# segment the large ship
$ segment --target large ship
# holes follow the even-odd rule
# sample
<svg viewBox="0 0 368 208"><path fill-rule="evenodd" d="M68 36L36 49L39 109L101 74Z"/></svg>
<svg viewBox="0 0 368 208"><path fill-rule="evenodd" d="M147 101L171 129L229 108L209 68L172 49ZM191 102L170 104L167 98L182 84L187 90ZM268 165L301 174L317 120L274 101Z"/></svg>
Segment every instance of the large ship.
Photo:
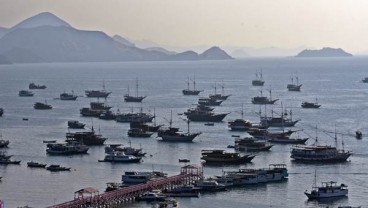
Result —
<svg viewBox="0 0 368 208"><path fill-rule="evenodd" d="M127 102L143 102L141 101L147 97L145 96L139 96L138 93L138 79L136 79L136 96L133 96L128 93L130 93L129 90L129 85L128 88L128 92L125 96L124 94L124 101Z"/></svg>
<svg viewBox="0 0 368 208"><path fill-rule="evenodd" d="M190 90L190 83L189 76L187 82L186 80L187 85L187 89L182 90L183 95L200 95L198 94L203 91L200 90L196 90L196 85L195 76L193 80L192 79L193 83L193 90Z"/></svg>
<svg viewBox="0 0 368 208"><path fill-rule="evenodd" d="M261 89L261 94L262 95L258 96L252 98L252 103L255 104L274 104L277 100L278 102L278 99L274 99L273 101L272 96L272 92L273 91L269 90L270 96L269 98L264 96L263 97L263 93Z"/></svg>
<svg viewBox="0 0 368 208"><path fill-rule="evenodd" d="M338 149L335 147L324 145L318 145L314 144L316 145L301 145L293 146L291 151L291 155L290 157L296 161L308 162L327 163L342 162L346 162L352 153L348 151L346 151L342 149Z"/></svg>
<svg viewBox="0 0 368 208"><path fill-rule="evenodd" d="M227 152L224 150L202 150L201 155L202 153L202 155L201 159L205 161L207 163L212 163L231 164L241 164L251 162L251 160L256 156L254 155L240 155L240 153L234 152Z"/></svg>
<svg viewBox="0 0 368 208"><path fill-rule="evenodd" d="M93 127L92 126L92 131L83 132L67 133L66 134L67 141L76 141L84 144L89 146L98 145L103 145L107 138L106 138L99 134L95 134Z"/></svg>
<svg viewBox="0 0 368 208"><path fill-rule="evenodd" d="M53 143L47 144L47 147L46 152L51 155L67 155L82 154L86 154L89 148L81 143L79 142L71 141L64 144L65 143Z"/></svg>
<svg viewBox="0 0 368 208"><path fill-rule="evenodd" d="M101 90L86 90L85 93L87 97L98 98L107 98L111 93L112 92L106 91L104 81L103 83L103 89Z"/></svg>
<svg viewBox="0 0 368 208"><path fill-rule="evenodd" d="M266 115L262 116L260 112L260 125L266 127L292 127L296 125L296 123L300 121L301 120L293 120L292 115L292 110L289 111L289 117L287 117L288 113L287 114L286 109L284 113L282 109L281 114L282 115L275 117L274 114L273 110L272 113L271 117L269 117Z"/></svg>
<svg viewBox="0 0 368 208"><path fill-rule="evenodd" d="M185 111L184 113L190 121L205 122L220 122L230 113L225 113L217 114L211 111L201 109L201 108L197 106L196 108L192 109L188 109L186 113Z"/></svg>

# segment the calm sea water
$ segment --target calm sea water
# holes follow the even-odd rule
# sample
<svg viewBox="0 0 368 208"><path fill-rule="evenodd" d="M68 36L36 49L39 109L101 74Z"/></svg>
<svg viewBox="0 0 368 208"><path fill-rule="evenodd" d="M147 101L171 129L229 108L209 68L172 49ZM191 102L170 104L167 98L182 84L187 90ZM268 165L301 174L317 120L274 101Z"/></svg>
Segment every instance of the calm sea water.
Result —
<svg viewBox="0 0 368 208"><path fill-rule="evenodd" d="M155 137L143 139L130 139L133 146L142 146L148 155L141 164L113 164L96 162L104 157L104 147L91 147L88 155L67 157L46 155L46 147L42 140L65 140L66 120L77 119L91 126L91 119L79 116L79 109L88 106L93 99L81 97L76 102L55 100L62 92L72 90L82 96L87 89L100 89L104 80L107 89L113 92L106 102L123 112L138 111L141 104L123 103L123 97L129 84L133 88L137 76L140 82L140 93L149 96L144 100L143 109L152 111L156 109L157 123L167 124L164 118L169 118L171 109L174 115L174 125L186 129L186 124L177 114L182 113L197 101L197 97L183 96L180 91L186 87L185 81L187 77L195 75L198 89L203 89L202 97L214 92L213 84L224 82L225 93L233 95L214 111L221 112L232 112L224 120L240 118L241 105L244 104L245 118L255 122L259 121L257 113L260 107L250 104L251 98L259 94L260 87L250 86L256 70L262 69L266 83L264 89L272 88L274 98L280 99L274 107L275 112L280 111L280 100L285 106L293 108L293 117L302 121L296 126L315 136L315 125L321 130L334 132L335 125L339 133L345 134L344 139L345 148L354 152L350 162L340 164L318 165L307 165L291 162L290 157L290 145L275 145L270 152L259 153L251 164L238 166L216 167L204 167L206 176L220 175L221 171L242 168L265 167L273 163L286 163L290 173L288 181L233 189L229 191L215 194L203 194L200 198L186 199L178 199L181 207L334 207L340 205L368 206L368 171L367 154L368 139L356 140L352 135L358 129L368 135L368 85L359 82L363 77L368 76L368 58L357 58L327 59L298 59L294 58L258 59L206 62L87 63L73 64L32 64L0 66L0 107L5 108L5 114L0 119L0 131L3 138L12 141L5 152L22 161L21 165L0 166L0 176L4 177L0 185L0 199L4 200L6 207L24 206L43 207L73 199L74 191L91 186L103 191L107 182L120 182L122 172L129 170L162 170L171 174L177 174L181 166L178 162L178 158L189 158L193 164L200 164L200 150L208 148L224 148L234 142L233 133L227 130L227 122L217 123L212 127L205 126L201 123L191 123L191 130L204 132L191 144L159 142ZM325 202L309 202L303 192L311 188L314 178L314 169L318 172L317 181L333 180L347 184L349 188L349 197ZM109 139L106 143L119 143L128 144L127 132L129 124L93 119L94 127ZM50 164L55 163L73 168L72 172L51 173L45 170L31 169L26 167L26 162L32 160ZM47 89L35 91L35 97L26 98L17 96L18 91L27 88L30 82L47 85ZM301 92L287 92L286 87L292 74L297 74L303 86ZM322 105L321 109L300 109L301 101L314 101L316 97ZM34 102L45 100L55 108L48 111L37 111L32 108ZM334 144L333 134L327 134L320 131L318 135L320 143ZM151 207L143 202L126 205L130 207ZM22 121L25 116L30 121ZM341 147L341 135L338 142Z"/></svg>

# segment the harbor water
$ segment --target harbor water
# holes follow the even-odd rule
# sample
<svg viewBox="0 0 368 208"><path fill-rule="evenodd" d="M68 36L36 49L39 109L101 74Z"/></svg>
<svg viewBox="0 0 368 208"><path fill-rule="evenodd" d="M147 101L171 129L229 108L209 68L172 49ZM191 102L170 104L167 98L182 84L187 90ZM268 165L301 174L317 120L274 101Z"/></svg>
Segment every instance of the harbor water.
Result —
<svg viewBox="0 0 368 208"><path fill-rule="evenodd" d="M71 200L75 191L87 187L94 187L103 192L108 182L120 182L123 171L149 171L153 169L166 172L170 175L178 174L183 163L179 163L178 159L188 158L192 164L200 164L201 149L225 148L229 145L233 145L235 138L231 135L241 135L241 133L228 131L227 120L241 118L241 107L244 106L244 118L258 123L260 106L251 104L251 98L260 94L261 88L264 95L268 95L268 90L272 88L272 97L279 99L273 107L267 106L268 115L273 111L279 114L282 106L293 110L293 119L301 119L295 129L302 129L312 137L307 143L313 143L317 134L320 144L336 145L353 152L348 162L335 164L303 164L293 162L290 157L290 145L276 145L268 152L257 153L251 164L242 165L216 166L204 166L205 176L221 175L223 170L235 170L241 168L262 168L275 163L283 163L287 165L289 173L288 181L233 188L225 192L203 194L198 198L177 198L181 207L278 207L282 208L307 207L368 206L368 125L368 85L359 81L368 75L368 58L364 57L348 58L258 58L223 61L93 63L61 63L0 65L0 106L6 112L0 119L0 133L3 139L10 140L9 148L0 150L18 160L22 160L21 165L0 166L0 198L7 207L27 206L36 207L43 207ZM91 147L86 155L72 156L50 156L46 154L46 145L42 140L53 140L64 141L68 120L79 120L108 138L107 144L121 143L127 146L129 141L127 134L130 124L81 117L79 113L80 108L89 106L89 102L98 100L80 96L76 101L62 101L57 99L60 93L73 91L78 95L83 96L85 90L101 89L103 81L111 93L106 101L115 111L126 112L142 110L156 113L156 123L167 125L171 110L173 114L173 125L187 132L187 125L181 114L196 103L199 97L215 93L213 86L217 83L217 91L221 92L220 84L225 86L225 94L232 94L221 106L215 108L215 112L226 112L230 113L223 121L212 126L206 126L201 122L190 122L190 132L203 132L193 143L168 143L160 141L155 134L150 138L130 138L133 147L142 147L147 154L140 164L114 164L97 162L104 157L104 146ZM316 169L318 182L333 180L348 185L349 189L348 197L320 202L308 201L303 192L311 189L314 182L314 173ZM31 169L26 166L27 161L36 161L49 164L57 164L73 168L70 172L52 173L43 169ZM139 79L139 94L148 96L143 103L125 103L123 97L130 85L130 93L135 93L135 78ZM196 88L204 91L198 96L183 96L181 91L186 88L187 77L195 77L197 83ZM46 90L34 90L34 97L19 97L18 92L23 89L27 89L30 82L47 85ZM291 76L299 76L299 82L303 84L301 92L289 92L286 88ZM250 85L257 70L262 70L265 83L264 88ZM322 106L320 109L302 109L300 106L303 101L315 101L316 97ZM53 106L53 110L33 110L33 103L46 101ZM129 203L124 207L152 207L151 203ZM356 129L363 132L363 140L357 140L354 136ZM338 133L337 143L334 138L335 125ZM307 136L302 131L299 136Z"/></svg>

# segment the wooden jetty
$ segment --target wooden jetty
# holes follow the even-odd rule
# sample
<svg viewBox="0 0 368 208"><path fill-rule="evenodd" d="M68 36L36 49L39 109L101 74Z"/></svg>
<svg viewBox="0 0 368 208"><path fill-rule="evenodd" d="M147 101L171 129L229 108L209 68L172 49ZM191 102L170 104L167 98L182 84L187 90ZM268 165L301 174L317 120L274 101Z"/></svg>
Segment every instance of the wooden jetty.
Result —
<svg viewBox="0 0 368 208"><path fill-rule="evenodd" d="M193 165L189 165L182 167L179 175L170 176L170 177L161 178L144 183L122 188L112 191L99 194L97 190L93 188L86 188L75 192L74 200L60 204L51 206L48 208L72 208L95 207L102 207L106 208L113 207L117 205L122 204L128 201L133 200L137 197L141 196L144 193L156 189L160 189L171 188L177 185L189 185L202 178L203 178L203 170L201 166Z"/></svg>

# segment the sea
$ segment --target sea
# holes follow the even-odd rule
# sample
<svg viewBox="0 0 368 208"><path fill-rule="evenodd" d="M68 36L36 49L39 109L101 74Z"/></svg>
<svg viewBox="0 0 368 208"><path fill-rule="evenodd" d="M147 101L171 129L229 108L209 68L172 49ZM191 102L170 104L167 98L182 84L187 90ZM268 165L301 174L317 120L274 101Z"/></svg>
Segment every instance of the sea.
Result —
<svg viewBox="0 0 368 208"><path fill-rule="evenodd" d="M0 198L6 207L28 206L33 207L44 207L72 200L76 191L86 187L93 187L103 193L108 182L121 182L121 175L126 171L163 171L171 175L178 174L184 163L179 163L178 159L188 158L191 164L201 165L201 149L223 149L233 151L226 146L234 144L235 135L245 136L245 133L229 131L227 121L241 117L242 105L245 119L259 123L259 111L277 114L282 113L282 107L292 111L293 119L300 119L295 128L303 131L298 133L303 137L310 137L308 144L314 143L317 136L319 144L335 145L353 153L348 162L336 164L303 164L294 162L290 157L291 145L276 145L268 152L257 153L252 163L241 165L211 166L203 164L204 174L208 177L219 175L224 171L242 168L266 168L271 164L286 164L289 172L288 181L232 188L227 191L202 195L198 198L177 198L180 207L202 208L207 207L277 207L284 208L307 207L336 207L343 205L368 207L368 85L360 81L368 75L368 57L338 58L252 58L237 60L211 61L81 63L57 63L0 65L0 106L5 112L0 119L0 132L2 138L10 141L9 147L0 150L14 159L22 161L20 165L0 165ZM102 83L112 93L105 102L113 107L113 112L138 112L142 108L144 112L156 113L156 123L168 126L171 112L173 112L173 125L187 132L187 124L182 113L197 103L199 97L204 97L214 93L217 85L217 93L221 93L223 85L225 94L232 95L213 111L230 113L223 121L207 127L201 122L190 122L190 132L203 132L193 143L170 143L162 142L154 135L150 138L128 138L127 133L130 124L82 117L78 111L83 107L88 107L90 102L98 100L84 97L85 90L102 89ZM71 156L47 156L45 140L64 141L68 131L67 120L79 120L108 138L107 144L119 143L143 148L147 155L140 164L114 164L97 162L104 157L104 146L91 147L87 155ZM333 181L346 184L349 188L348 197L324 201L308 201L303 192L311 189L314 183L315 171L317 184L326 181ZM57 164L73 168L70 172L52 173L44 169L31 169L25 164L30 161L36 161L49 164ZM272 88L272 97L278 99L275 105L266 108L251 104L252 97L259 96L262 89L264 95L268 95L268 90ZM132 94L136 93L136 78L139 82L139 95L147 95L143 103L125 103L123 97L129 87ZM204 91L198 96L182 96L182 90L186 88L186 81L188 77L196 80L196 88ZM18 92L23 89L27 89L30 82L47 85L46 90L34 90L34 97L19 97ZM293 76L299 76L299 82L303 84L301 92L288 92L286 86ZM80 97L75 101L62 101L57 99L60 93L72 91ZM264 87L251 86L251 81L261 69L265 83ZM318 109L302 109L300 104L304 101L314 102L317 98L322 107ZM46 101L53 106L52 110L34 110L33 103ZM127 203L122 207L153 207L148 203ZM363 139L358 141L355 137L355 130L363 131ZM335 140L335 128L337 133L337 140Z"/></svg>

